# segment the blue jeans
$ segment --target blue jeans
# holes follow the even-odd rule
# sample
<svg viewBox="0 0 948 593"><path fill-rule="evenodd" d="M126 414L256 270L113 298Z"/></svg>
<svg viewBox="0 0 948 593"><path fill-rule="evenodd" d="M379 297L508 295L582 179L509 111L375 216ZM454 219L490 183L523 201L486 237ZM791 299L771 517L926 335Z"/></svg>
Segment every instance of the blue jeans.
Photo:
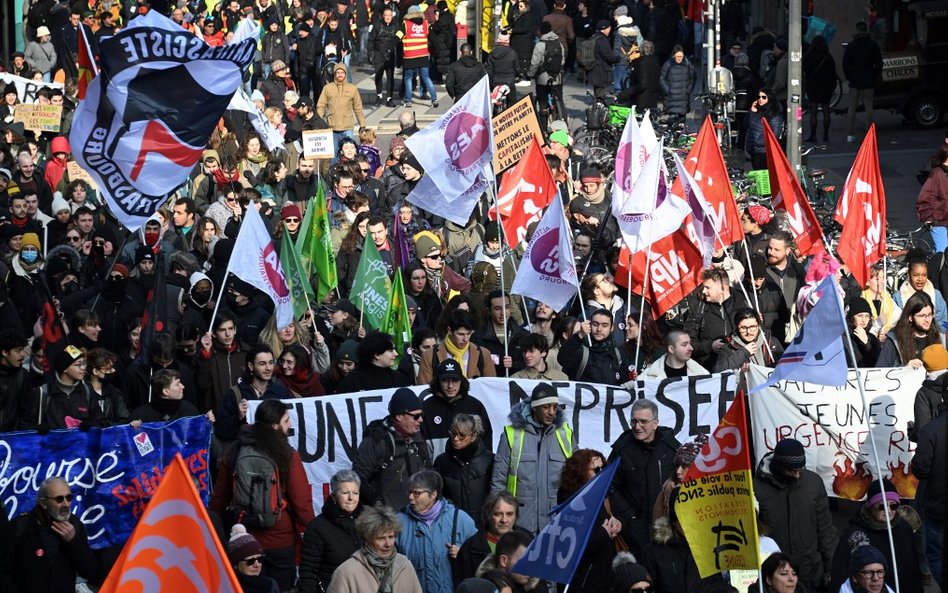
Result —
<svg viewBox="0 0 948 593"><path fill-rule="evenodd" d="M623 90L629 86L630 67L626 64L615 64L613 67L614 90L617 95Z"/></svg>
<svg viewBox="0 0 948 593"><path fill-rule="evenodd" d="M948 227L942 226L933 226L930 228L930 232L933 243L934 252L937 253L943 252L948 246Z"/></svg>
<svg viewBox="0 0 948 593"><path fill-rule="evenodd" d="M435 88L429 76L429 68L427 66L417 69L407 69L403 71L404 91L405 102L411 102L413 97L413 77L417 71L425 88L428 92L432 101L437 101L437 96Z"/></svg>
<svg viewBox="0 0 948 593"><path fill-rule="evenodd" d="M926 516L924 523L925 554L935 582L941 584L942 580L943 566L943 557L942 553L943 545L943 526Z"/></svg>

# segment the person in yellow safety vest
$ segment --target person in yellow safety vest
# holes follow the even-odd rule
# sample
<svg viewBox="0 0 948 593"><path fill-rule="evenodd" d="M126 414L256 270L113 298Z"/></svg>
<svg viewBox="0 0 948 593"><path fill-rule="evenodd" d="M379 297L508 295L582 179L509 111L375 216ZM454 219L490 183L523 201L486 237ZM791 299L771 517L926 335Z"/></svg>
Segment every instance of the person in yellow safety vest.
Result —
<svg viewBox="0 0 948 593"><path fill-rule="evenodd" d="M506 490L515 495L519 504L519 511L516 525L535 534L549 522L548 510L557 504L557 493L561 469L577 447L573 429L568 425L555 388L547 383L540 383L534 388L529 401L519 402L512 407L508 417L510 424L505 427L496 453L491 485L492 492Z"/></svg>

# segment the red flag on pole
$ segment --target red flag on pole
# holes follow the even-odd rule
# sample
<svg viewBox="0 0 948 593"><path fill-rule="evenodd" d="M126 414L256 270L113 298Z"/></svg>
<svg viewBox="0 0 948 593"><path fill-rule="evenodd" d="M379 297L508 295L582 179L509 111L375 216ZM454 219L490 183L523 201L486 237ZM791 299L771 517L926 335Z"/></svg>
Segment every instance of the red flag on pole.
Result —
<svg viewBox="0 0 948 593"><path fill-rule="evenodd" d="M822 230L797 177L765 117L763 120L770 182L774 208L786 211L788 221L798 249L804 256L811 255L823 250L822 239Z"/></svg>
<svg viewBox="0 0 948 593"><path fill-rule="evenodd" d="M89 84L94 77L98 75L98 68L88 40L86 35L84 26L80 25L79 29L78 50L78 70L77 91L79 100L84 99Z"/></svg>
<svg viewBox="0 0 948 593"><path fill-rule="evenodd" d="M880 168L875 127L873 123L859 150L845 183L842 195L837 205L834 219L842 225L842 231L837 249L839 255L861 287L867 286L871 267L885 255L886 217L886 200Z"/></svg>
<svg viewBox="0 0 948 593"><path fill-rule="evenodd" d="M721 240L727 245L743 240L744 235L739 214L722 152L717 142L713 122L707 116L684 163L684 167L697 182L713 214ZM676 195L683 195L680 178L675 180L671 190Z"/></svg>
<svg viewBox="0 0 948 593"><path fill-rule="evenodd" d="M155 591L207 591L217 593L238 593L242 591L183 460L180 454L176 454L171 464L167 467L155 493L101 588L99 593L137 593L144 590Z"/></svg>
<svg viewBox="0 0 948 593"><path fill-rule="evenodd" d="M533 141L521 160L503 175L497 195L502 227L509 245L514 246L523 241L527 232L527 228L532 222L540 220L545 208L557 194L557 187L541 147L539 140L534 136ZM489 216L492 220L496 220L495 209L490 209Z"/></svg>

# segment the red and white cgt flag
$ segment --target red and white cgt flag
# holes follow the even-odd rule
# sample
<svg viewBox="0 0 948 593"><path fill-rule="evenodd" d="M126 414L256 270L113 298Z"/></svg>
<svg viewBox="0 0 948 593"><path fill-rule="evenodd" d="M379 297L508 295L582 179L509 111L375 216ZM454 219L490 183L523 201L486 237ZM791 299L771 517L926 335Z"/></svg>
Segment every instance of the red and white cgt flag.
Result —
<svg viewBox="0 0 948 593"><path fill-rule="evenodd" d="M557 195L557 187L542 150L539 140L534 136L532 143L520 161L503 175L498 191L498 208L506 239L509 245L515 246L525 240L528 226L541 218L543 211ZM495 209L490 209L489 216L492 220L496 219Z"/></svg>
<svg viewBox="0 0 948 593"><path fill-rule="evenodd" d="M839 255L861 287L867 286L871 267L885 255L886 217L886 201L878 154L875 126L872 124L857 154L853 165L848 175L833 218L843 226L837 250Z"/></svg>
<svg viewBox="0 0 948 593"><path fill-rule="evenodd" d="M788 221L798 249L805 256L824 250L822 243L822 229L794 172L768 122L763 119L770 183L774 208L786 211Z"/></svg>

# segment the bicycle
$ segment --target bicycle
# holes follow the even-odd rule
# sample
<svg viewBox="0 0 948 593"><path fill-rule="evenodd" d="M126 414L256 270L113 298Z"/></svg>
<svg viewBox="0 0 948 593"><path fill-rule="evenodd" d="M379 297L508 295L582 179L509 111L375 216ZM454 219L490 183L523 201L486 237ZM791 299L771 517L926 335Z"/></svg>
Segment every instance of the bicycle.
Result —
<svg viewBox="0 0 948 593"><path fill-rule="evenodd" d="M735 95L732 91L728 93L707 93L698 95L698 97L713 121L717 142L722 149L729 154L733 146L735 134L732 127L731 116L733 115Z"/></svg>

